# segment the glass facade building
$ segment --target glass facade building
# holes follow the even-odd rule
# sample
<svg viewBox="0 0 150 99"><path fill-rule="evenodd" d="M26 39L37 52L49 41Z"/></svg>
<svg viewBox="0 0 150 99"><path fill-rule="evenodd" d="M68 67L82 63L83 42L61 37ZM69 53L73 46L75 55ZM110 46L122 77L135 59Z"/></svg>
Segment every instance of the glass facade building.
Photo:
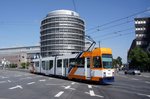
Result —
<svg viewBox="0 0 150 99"><path fill-rule="evenodd" d="M79 16L79 14L73 11L67 10L57 10L50 12L41 22L41 32L40 30L41 35L40 40L41 38L41 56L44 57L55 55L59 55L68 54L76 53L80 52L84 50L85 42L85 31L84 22Z"/></svg>

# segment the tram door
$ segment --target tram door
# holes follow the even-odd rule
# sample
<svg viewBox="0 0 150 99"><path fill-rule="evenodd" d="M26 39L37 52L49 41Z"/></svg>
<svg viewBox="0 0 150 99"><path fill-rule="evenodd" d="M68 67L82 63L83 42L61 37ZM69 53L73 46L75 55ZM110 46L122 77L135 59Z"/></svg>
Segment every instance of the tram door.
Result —
<svg viewBox="0 0 150 99"><path fill-rule="evenodd" d="M48 75L49 73L49 61L46 61L45 66L45 75Z"/></svg>
<svg viewBox="0 0 150 99"><path fill-rule="evenodd" d="M90 79L91 78L91 74L90 63L90 58L88 57L85 58L85 62L84 66L86 79Z"/></svg>
<svg viewBox="0 0 150 99"><path fill-rule="evenodd" d="M67 72L67 68L69 64L68 61L68 59L63 59L63 76L65 76L66 78Z"/></svg>

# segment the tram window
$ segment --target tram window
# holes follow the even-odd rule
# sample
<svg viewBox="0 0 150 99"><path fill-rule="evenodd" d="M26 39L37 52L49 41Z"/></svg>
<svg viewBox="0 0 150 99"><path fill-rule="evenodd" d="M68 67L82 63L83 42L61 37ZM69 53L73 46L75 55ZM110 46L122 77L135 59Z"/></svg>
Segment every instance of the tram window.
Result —
<svg viewBox="0 0 150 99"><path fill-rule="evenodd" d="M101 68L102 67L101 64L101 60L99 56L95 56L97 57L93 57L93 62L94 68Z"/></svg>
<svg viewBox="0 0 150 99"><path fill-rule="evenodd" d="M57 60L57 67L62 67L62 60Z"/></svg>
<svg viewBox="0 0 150 99"><path fill-rule="evenodd" d="M70 60L69 58L69 66L75 66L76 62L75 58L71 58Z"/></svg>
<svg viewBox="0 0 150 99"><path fill-rule="evenodd" d="M63 62L64 62L64 66L62 67L68 67L68 59L64 59Z"/></svg>
<svg viewBox="0 0 150 99"><path fill-rule="evenodd" d="M76 59L72 58L69 60L69 64L73 66L75 65L75 60Z"/></svg>
<svg viewBox="0 0 150 99"><path fill-rule="evenodd" d="M49 68L48 69L49 65L49 61L46 61L45 64L45 69L48 70Z"/></svg>
<svg viewBox="0 0 150 99"><path fill-rule="evenodd" d="M103 54L102 57L103 67L106 68L112 68L112 55L110 54Z"/></svg>
<svg viewBox="0 0 150 99"><path fill-rule="evenodd" d="M84 66L85 60L84 58L78 58L77 61L78 66Z"/></svg>
<svg viewBox="0 0 150 99"><path fill-rule="evenodd" d="M35 66L38 67L39 67L39 62L35 62Z"/></svg>
<svg viewBox="0 0 150 99"><path fill-rule="evenodd" d="M53 66L53 60L50 60L49 63L49 71Z"/></svg>
<svg viewBox="0 0 150 99"><path fill-rule="evenodd" d="M87 58L87 68L90 68L90 58Z"/></svg>
<svg viewBox="0 0 150 99"><path fill-rule="evenodd" d="M42 61L42 67L45 71L45 61Z"/></svg>

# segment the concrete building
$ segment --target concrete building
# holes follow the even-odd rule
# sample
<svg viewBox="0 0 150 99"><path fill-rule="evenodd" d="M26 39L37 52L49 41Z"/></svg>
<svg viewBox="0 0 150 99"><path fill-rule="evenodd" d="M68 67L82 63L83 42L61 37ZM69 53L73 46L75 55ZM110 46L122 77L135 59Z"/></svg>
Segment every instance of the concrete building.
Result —
<svg viewBox="0 0 150 99"><path fill-rule="evenodd" d="M150 53L150 17L146 17L148 18L135 18L135 38L132 43L128 52L128 54L127 59L129 64L129 68L138 68L137 66L133 66L130 64L131 60L130 61L129 57L131 50L135 48L135 47L139 47L143 49L145 51ZM146 67L148 69L149 67L147 66L143 69L140 69L143 71L144 70L144 72Z"/></svg>
<svg viewBox="0 0 150 99"><path fill-rule="evenodd" d="M40 54L40 46L28 46L26 47L21 47L7 48L1 48L0 51L0 62L1 64L3 60L4 60L10 63L11 64L17 64L19 67L21 63L25 62L25 63L27 62L31 62L32 59L38 55L36 54Z"/></svg>
<svg viewBox="0 0 150 99"><path fill-rule="evenodd" d="M136 40L136 46L138 46L145 50L146 51L150 52L150 17L148 18L135 18L135 26Z"/></svg>
<svg viewBox="0 0 150 99"><path fill-rule="evenodd" d="M79 14L73 11L67 10L55 10L57 11L53 11L48 14L47 15L41 22L41 42L41 55L42 57L46 57L54 55L59 55L68 54L77 53L83 51L85 46L85 32L84 21L80 18Z"/></svg>
<svg viewBox="0 0 150 99"><path fill-rule="evenodd" d="M133 48L137 47L137 46L150 53L150 17L146 17L148 18L135 18L135 36L136 36L132 43L128 52L128 56L130 52Z"/></svg>

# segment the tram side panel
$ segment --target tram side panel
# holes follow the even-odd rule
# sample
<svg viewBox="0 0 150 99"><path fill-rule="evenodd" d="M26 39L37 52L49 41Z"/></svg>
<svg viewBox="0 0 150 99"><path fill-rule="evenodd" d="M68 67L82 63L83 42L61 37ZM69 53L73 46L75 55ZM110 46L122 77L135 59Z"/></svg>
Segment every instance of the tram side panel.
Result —
<svg viewBox="0 0 150 99"><path fill-rule="evenodd" d="M73 58L57 58L56 63L56 70L55 68L56 74L55 75L59 76L68 77L68 74L72 68L72 66L71 68L69 64L71 64L76 60Z"/></svg>

